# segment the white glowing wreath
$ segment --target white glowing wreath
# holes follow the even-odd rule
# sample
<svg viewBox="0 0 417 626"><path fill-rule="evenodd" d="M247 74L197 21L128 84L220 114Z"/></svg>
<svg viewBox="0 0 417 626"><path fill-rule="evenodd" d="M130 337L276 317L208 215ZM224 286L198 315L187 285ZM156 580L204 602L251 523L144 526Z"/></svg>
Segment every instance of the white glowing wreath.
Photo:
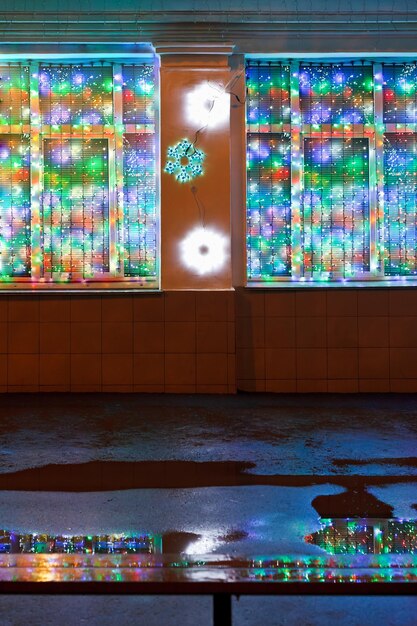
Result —
<svg viewBox="0 0 417 626"><path fill-rule="evenodd" d="M181 256L184 265L201 275L213 273L221 269L224 264L226 259L227 243L227 238L210 228L198 227L193 230L184 238L180 244Z"/></svg>

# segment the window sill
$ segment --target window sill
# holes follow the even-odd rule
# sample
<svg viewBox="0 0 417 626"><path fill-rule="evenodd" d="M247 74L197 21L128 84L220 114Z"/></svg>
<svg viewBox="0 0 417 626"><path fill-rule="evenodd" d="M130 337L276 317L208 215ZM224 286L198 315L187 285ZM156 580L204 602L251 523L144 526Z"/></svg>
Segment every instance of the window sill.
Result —
<svg viewBox="0 0 417 626"><path fill-rule="evenodd" d="M246 287L252 289L262 288L263 289L326 289L379 288L417 288L417 277L412 279L405 279L405 278L390 280L347 281L293 281L252 281L247 283Z"/></svg>
<svg viewBox="0 0 417 626"><path fill-rule="evenodd" d="M92 282L68 283L48 283L44 282L32 283L28 282L24 283L0 283L0 293L10 294L13 293L21 295L30 294L75 293L97 293L104 295L107 293L134 293L144 292L146 293L162 291L156 282L137 281L127 282L106 282L90 281Z"/></svg>

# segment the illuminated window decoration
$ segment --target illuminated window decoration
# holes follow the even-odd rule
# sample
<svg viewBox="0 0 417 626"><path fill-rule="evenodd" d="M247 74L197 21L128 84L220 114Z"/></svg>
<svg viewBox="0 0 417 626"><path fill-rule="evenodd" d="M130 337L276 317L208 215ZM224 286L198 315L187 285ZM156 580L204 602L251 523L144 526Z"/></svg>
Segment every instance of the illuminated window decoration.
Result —
<svg viewBox="0 0 417 626"><path fill-rule="evenodd" d="M193 125L198 129L203 129L208 128L212 129L223 126L229 121L230 107L230 95L223 85L207 81L191 89L186 96L186 116L189 123Z"/></svg>
<svg viewBox="0 0 417 626"><path fill-rule="evenodd" d="M291 183L290 162L291 158L289 137L279 133L261 134L250 133L248 137L247 153L248 157L248 188L247 192L249 253L248 268L250 278L260 278L264 275L275 276L291 276Z"/></svg>
<svg viewBox="0 0 417 626"><path fill-rule="evenodd" d="M45 139L43 156L44 166L44 180L42 200L44 271L51 272L53 276L71 273L89 277L109 271L109 198L108 175L108 143L106 139L74 139Z"/></svg>
<svg viewBox="0 0 417 626"><path fill-rule="evenodd" d="M28 123L30 114L29 103L29 67L20 64L16 65L0 66L0 130L3 125L16 125Z"/></svg>
<svg viewBox="0 0 417 626"><path fill-rule="evenodd" d="M154 70L153 66L147 65L134 65L130 66L126 65L123 71L123 124L152 125L155 123L155 87Z"/></svg>
<svg viewBox="0 0 417 626"><path fill-rule="evenodd" d="M247 61L247 273L249 282L291 282L337 281L347 285L349 281L414 280L417 274L417 74L417 63L386 64L375 61L357 61L345 63L268 61L263 59Z"/></svg>
<svg viewBox="0 0 417 626"><path fill-rule="evenodd" d="M72 126L87 125L95 126L113 123L113 80L111 67L83 67L59 65L54 67L43 66L39 73L39 87L40 107L43 124L58 126L68 124Z"/></svg>
<svg viewBox="0 0 417 626"><path fill-rule="evenodd" d="M168 159L165 166L165 172L169 174L173 174L178 181L182 183L188 182L198 176L203 175L203 162L205 158L204 152L195 148L193 144L187 139L183 139L174 146L168 147L167 154Z"/></svg>
<svg viewBox="0 0 417 626"><path fill-rule="evenodd" d="M339 277L356 277L370 270L369 245L369 191L368 140L353 138L346 139L336 138L324 139L308 138L304 140L304 201L302 207L302 245L304 253L304 271L314 276L330 278Z"/></svg>
<svg viewBox="0 0 417 626"><path fill-rule="evenodd" d="M124 198L124 223L125 241L124 268L125 276L155 276L157 271L157 259L156 255L157 245L156 201L155 158L155 146L153 136L147 133L139 134L125 134L123 148Z"/></svg>
<svg viewBox="0 0 417 626"><path fill-rule="evenodd" d="M400 276L417 274L417 187L416 183L417 169L417 135L413 133L386 133L384 145L384 168L385 172L384 185L384 225L386 254L384 258L386 275Z"/></svg>
<svg viewBox="0 0 417 626"><path fill-rule="evenodd" d="M383 120L385 124L398 124L417 123L417 65L414 63L391 65L383 65Z"/></svg>
<svg viewBox="0 0 417 626"><path fill-rule="evenodd" d="M291 119L290 96L290 66L280 63L265 63L249 62L247 69L247 121L251 132L269 132L274 125L289 124Z"/></svg>
<svg viewBox="0 0 417 626"><path fill-rule="evenodd" d="M299 71L299 88L301 117L303 123L315 125L324 124L332 124L333 128L337 128L341 125L372 123L374 110L373 103L373 75L371 66L343 66L323 64L310 66L302 65Z"/></svg>
<svg viewBox="0 0 417 626"><path fill-rule="evenodd" d="M0 281L12 277L26 277L30 275L31 235L30 208L30 152L29 139L27 135L2 135L0 137Z"/></svg>
<svg viewBox="0 0 417 626"><path fill-rule="evenodd" d="M80 64L34 62L0 66L0 281L5 284L14 281L23 287L52 287L68 283L97 283L98 287L158 286L158 252L156 154L156 77L155 67L148 63L129 64L95 61Z"/></svg>
<svg viewBox="0 0 417 626"><path fill-rule="evenodd" d="M194 229L181 241L180 245L181 257L182 261L186 267L200 275L204 275L213 274L222 269L227 258L227 238L216 230L202 226Z"/></svg>

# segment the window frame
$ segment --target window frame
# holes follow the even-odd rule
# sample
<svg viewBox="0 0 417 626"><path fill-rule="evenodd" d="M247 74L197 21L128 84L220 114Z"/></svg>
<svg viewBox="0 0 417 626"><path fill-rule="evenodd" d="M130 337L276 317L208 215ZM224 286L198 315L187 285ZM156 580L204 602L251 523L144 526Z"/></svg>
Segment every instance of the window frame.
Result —
<svg viewBox="0 0 417 626"><path fill-rule="evenodd" d="M248 259L250 251L248 230L246 226L245 248L245 286L250 287L294 287L331 288L369 286L385 287L390 286L417 286L417 275L384 275L384 264L388 246L384 245L384 138L387 133L411 133L417 135L417 122L400 124L384 123L383 88L383 64L398 63L398 59L369 58L363 62L362 57L335 60L330 54L322 59L298 55L296 60L290 61L280 55L248 55L245 60L245 71L251 62L265 64L277 62L289 67L290 113L290 123L272 124L268 130L259 130L260 123L249 123L246 106L245 121L245 158L248 153L248 136L267 136L271 134L285 134L290 137L291 165L290 183L291 187L291 275L285 276L251 277ZM370 270L360 276L349 277L341 276L330 279L302 275L302 261L297 262L302 250L301 240L302 194L304 187L304 140L308 138L348 138L364 138L368 140L369 150L368 178L369 182L369 248ZM373 70L373 124L350 124L349 132L335 129L329 124L327 130L322 123L317 131L313 131L310 124L302 124L301 117L299 69L304 64L344 65L359 64L370 65ZM246 225L249 221L248 192L248 167L246 167L244 193ZM412 63L410 60L403 60L404 64Z"/></svg>
<svg viewBox="0 0 417 626"><path fill-rule="evenodd" d="M0 292L44 292L69 291L73 292L144 291L160 291L160 201L159 102L159 64L156 55L143 53L136 57L124 57L119 54L113 58L112 54L96 56L91 55L66 58L51 54L39 54L25 61L0 54L0 66L20 66L29 68L29 123L1 125L0 136L25 135L29 136L30 164L30 216L31 234L30 277L4 277L0 282ZM107 141L108 151L108 191L109 221L108 230L109 252L109 272L85 278L81 273L72 273L72 280L67 282L69 273L52 276L52 272L42 273L43 257L41 245L42 218L41 213L41 196L43 188L43 165L44 141L51 139L103 139ZM155 276L124 276L124 255L116 251L124 226L123 188L124 168L123 139L125 135L138 135L150 132L154 137L155 229ZM81 126L76 130L72 124L61 125L56 129L50 124L42 124L39 87L39 70L43 67L112 67L112 96L113 118L111 125ZM122 69L123 65L130 66L151 65L153 69L155 119L151 130L150 125L123 123L123 82Z"/></svg>

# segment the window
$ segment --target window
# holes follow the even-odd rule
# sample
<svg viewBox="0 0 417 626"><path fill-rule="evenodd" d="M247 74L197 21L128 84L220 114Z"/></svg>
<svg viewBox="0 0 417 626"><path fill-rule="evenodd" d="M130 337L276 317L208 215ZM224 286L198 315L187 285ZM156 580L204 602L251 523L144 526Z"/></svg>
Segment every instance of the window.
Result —
<svg viewBox="0 0 417 626"><path fill-rule="evenodd" d="M417 274L417 68L414 63L388 64L366 62L338 63L256 61L252 60L247 63L247 240L249 282L377 281L414 278Z"/></svg>
<svg viewBox="0 0 417 626"><path fill-rule="evenodd" d="M50 287L91 285L116 287L158 286L158 247L155 136L155 67L147 63L133 65L104 63L70 64L8 64L0 67L0 277L2 285Z"/></svg>

